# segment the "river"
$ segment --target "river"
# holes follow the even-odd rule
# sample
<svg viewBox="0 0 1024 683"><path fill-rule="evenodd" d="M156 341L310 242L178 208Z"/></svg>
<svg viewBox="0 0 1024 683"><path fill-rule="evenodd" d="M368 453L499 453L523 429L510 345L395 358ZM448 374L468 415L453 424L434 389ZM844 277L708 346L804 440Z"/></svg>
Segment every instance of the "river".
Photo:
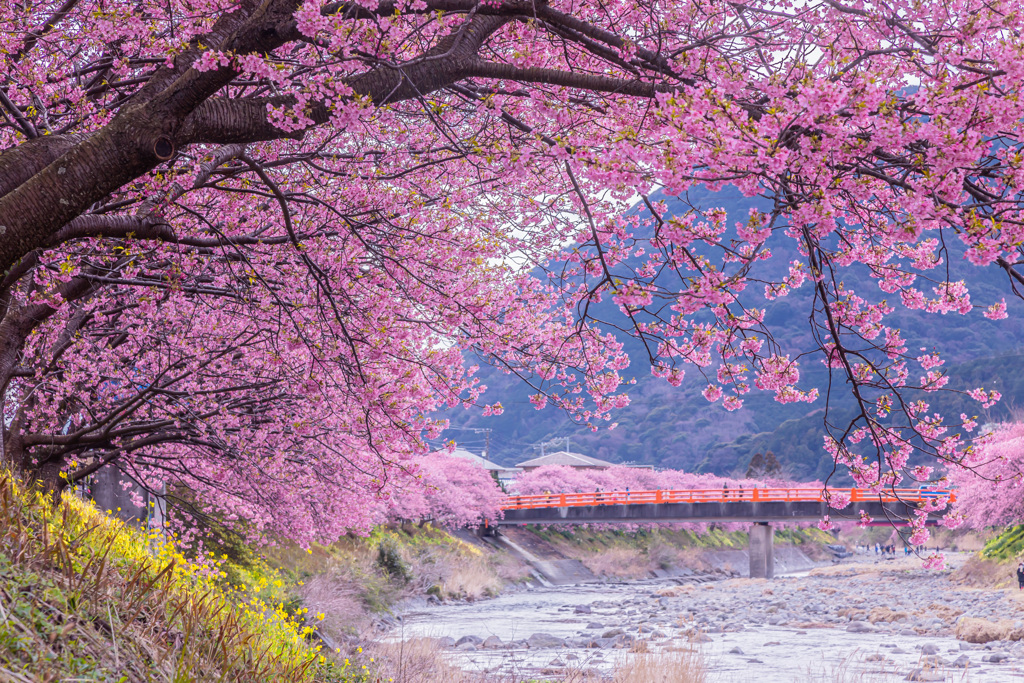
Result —
<svg viewBox="0 0 1024 683"><path fill-rule="evenodd" d="M941 681L1024 681L1024 642L999 640L982 644L959 641L954 634L956 622L967 617L998 621L1024 629L1024 603L1016 591L974 589L960 585L953 573L922 570L916 557L888 561L863 555L852 562L770 580L731 579L701 584L678 585L670 580L568 586L522 590L474 603L419 607L406 612L391 639L437 637L454 663L466 670L524 679L540 676L549 681L585 668L608 675L619 660L638 650L659 651L684 646L698 648L713 681L805 682L926 680ZM950 562L956 566L966 558L953 555Z"/></svg>

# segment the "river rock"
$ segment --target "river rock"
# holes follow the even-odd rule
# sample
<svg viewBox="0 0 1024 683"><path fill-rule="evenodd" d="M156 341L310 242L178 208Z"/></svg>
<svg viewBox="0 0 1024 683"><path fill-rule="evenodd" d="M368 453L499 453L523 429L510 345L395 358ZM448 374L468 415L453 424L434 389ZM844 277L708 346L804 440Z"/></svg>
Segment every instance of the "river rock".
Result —
<svg viewBox="0 0 1024 683"><path fill-rule="evenodd" d="M944 674L924 670L919 668L911 671L904 679L908 681L931 682L945 681L946 678Z"/></svg>
<svg viewBox="0 0 1024 683"><path fill-rule="evenodd" d="M923 655L935 655L939 653L939 649L935 644L929 643L922 646L921 650Z"/></svg>
<svg viewBox="0 0 1024 683"><path fill-rule="evenodd" d="M985 662L998 663L1006 661L1010 659L1009 655L1005 653L1000 652L996 652L989 655L984 656L981 661Z"/></svg>
<svg viewBox="0 0 1024 683"><path fill-rule="evenodd" d="M526 642L529 648L534 649L540 649L561 647L563 644L563 639L554 636L550 634L542 633L535 633L528 638Z"/></svg>
<svg viewBox="0 0 1024 683"><path fill-rule="evenodd" d="M477 645L471 642L464 642L455 646L455 650L460 651L475 651L478 649Z"/></svg>
<svg viewBox="0 0 1024 683"><path fill-rule="evenodd" d="M499 637L495 635L491 635L483 641L481 645L485 649L498 649L502 648L504 644Z"/></svg>
<svg viewBox="0 0 1024 683"><path fill-rule="evenodd" d="M577 605L574 609L574 614L591 614L592 610L590 606L584 605Z"/></svg>
<svg viewBox="0 0 1024 683"><path fill-rule="evenodd" d="M613 628L603 633L601 637L604 638L613 638L620 635L624 634L624 630L620 628Z"/></svg>
<svg viewBox="0 0 1024 683"><path fill-rule="evenodd" d="M482 643L483 639L477 636L473 635L467 635L458 639L454 644L457 647L467 643L470 643L474 645L478 645Z"/></svg>
<svg viewBox="0 0 1024 683"><path fill-rule="evenodd" d="M846 631L850 633L873 633L877 631L875 627L866 622L858 621L854 621L847 626Z"/></svg>
<svg viewBox="0 0 1024 683"><path fill-rule="evenodd" d="M456 643L455 639L449 636L446 636L435 639L438 647L443 648L449 648L454 647Z"/></svg>
<svg viewBox="0 0 1024 683"><path fill-rule="evenodd" d="M604 624L599 622L591 622L587 624L586 628L589 629L600 629L604 628Z"/></svg>
<svg viewBox="0 0 1024 683"><path fill-rule="evenodd" d="M970 660L967 655L962 655L952 662L951 666L958 668L968 668L972 665Z"/></svg>

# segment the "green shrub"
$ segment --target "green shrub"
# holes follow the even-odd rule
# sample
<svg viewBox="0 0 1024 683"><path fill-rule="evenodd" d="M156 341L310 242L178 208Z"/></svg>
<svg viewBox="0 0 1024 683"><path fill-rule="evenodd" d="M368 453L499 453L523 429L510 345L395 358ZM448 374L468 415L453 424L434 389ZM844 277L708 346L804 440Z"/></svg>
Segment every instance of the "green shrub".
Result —
<svg viewBox="0 0 1024 683"><path fill-rule="evenodd" d="M378 551L377 564L390 579L407 583L413 578L410 567L402 557L398 541L391 536L385 536L378 542Z"/></svg>

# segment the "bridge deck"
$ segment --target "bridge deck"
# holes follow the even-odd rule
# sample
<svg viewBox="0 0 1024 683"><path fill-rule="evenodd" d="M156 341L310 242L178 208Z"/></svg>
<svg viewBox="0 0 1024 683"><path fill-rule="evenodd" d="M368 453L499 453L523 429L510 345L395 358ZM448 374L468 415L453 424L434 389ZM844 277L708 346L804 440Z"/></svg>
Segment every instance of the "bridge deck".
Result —
<svg viewBox="0 0 1024 683"><path fill-rule="evenodd" d="M956 498L952 491L935 489L891 489L884 491L833 488L765 489L749 489L672 490L666 491L621 491L511 496L503 507L504 517L498 524L668 523L741 521L754 522L789 521L817 521L826 515L859 519L861 511L878 521L889 522L907 518L925 506L943 508L946 501Z"/></svg>

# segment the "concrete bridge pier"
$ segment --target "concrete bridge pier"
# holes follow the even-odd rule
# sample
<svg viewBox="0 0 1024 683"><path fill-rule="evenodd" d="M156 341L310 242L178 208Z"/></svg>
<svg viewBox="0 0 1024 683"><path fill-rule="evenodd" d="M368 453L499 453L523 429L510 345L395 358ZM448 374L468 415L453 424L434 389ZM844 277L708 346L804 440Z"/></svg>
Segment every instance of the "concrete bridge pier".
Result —
<svg viewBox="0 0 1024 683"><path fill-rule="evenodd" d="M749 532L749 578L761 578L770 579L774 578L774 528L767 522L757 522L752 525Z"/></svg>

